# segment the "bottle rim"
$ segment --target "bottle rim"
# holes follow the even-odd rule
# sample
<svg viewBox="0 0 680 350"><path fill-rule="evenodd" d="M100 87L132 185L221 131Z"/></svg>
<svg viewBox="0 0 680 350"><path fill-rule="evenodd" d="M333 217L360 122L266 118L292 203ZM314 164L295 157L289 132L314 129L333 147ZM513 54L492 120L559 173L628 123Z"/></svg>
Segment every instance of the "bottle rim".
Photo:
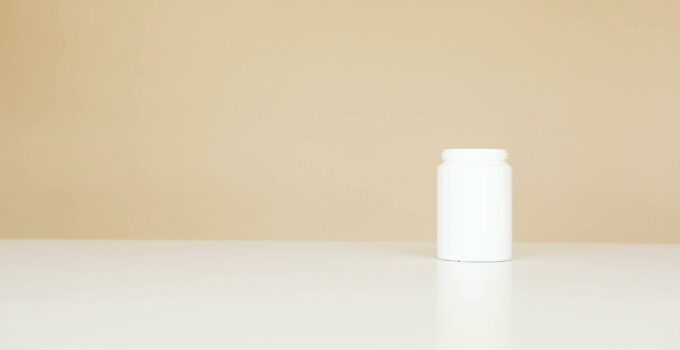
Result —
<svg viewBox="0 0 680 350"><path fill-rule="evenodd" d="M444 149L441 154L443 161L452 160L463 160L486 161L505 161L508 157L508 152L504 149L478 148L455 148L451 149Z"/></svg>

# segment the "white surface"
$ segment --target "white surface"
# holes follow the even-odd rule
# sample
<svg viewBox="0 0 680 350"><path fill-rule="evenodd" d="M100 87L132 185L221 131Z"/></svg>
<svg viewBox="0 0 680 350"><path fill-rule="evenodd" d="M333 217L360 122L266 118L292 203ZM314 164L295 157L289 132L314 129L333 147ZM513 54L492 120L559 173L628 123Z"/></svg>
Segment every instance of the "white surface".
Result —
<svg viewBox="0 0 680 350"><path fill-rule="evenodd" d="M432 243L317 243L66 241L0 241L0 349L406 349L680 349L680 245L516 245L514 261L501 263L459 263L436 260Z"/></svg>
<svg viewBox="0 0 680 350"><path fill-rule="evenodd" d="M502 149L445 149L442 153L443 162L438 166L437 174L437 255L440 259L455 261L504 261L512 259L512 169L506 162L507 152Z"/></svg>

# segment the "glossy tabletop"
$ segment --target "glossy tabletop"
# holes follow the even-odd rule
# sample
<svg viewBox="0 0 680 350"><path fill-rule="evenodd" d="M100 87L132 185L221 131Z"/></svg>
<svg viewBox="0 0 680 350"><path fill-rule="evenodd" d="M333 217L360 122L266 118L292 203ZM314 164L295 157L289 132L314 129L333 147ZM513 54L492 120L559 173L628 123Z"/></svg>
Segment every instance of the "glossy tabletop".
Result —
<svg viewBox="0 0 680 350"><path fill-rule="evenodd" d="M515 260L503 263L461 263L436 260L432 243L325 243L297 242L153 241L0 241L0 349L390 349L680 349L680 245L582 244L515 244Z"/></svg>

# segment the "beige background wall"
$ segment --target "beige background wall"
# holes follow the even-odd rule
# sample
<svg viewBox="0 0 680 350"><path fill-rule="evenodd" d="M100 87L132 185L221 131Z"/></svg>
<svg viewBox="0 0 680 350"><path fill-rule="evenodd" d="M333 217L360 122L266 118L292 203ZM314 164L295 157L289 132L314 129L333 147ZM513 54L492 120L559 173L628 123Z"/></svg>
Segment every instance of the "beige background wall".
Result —
<svg viewBox="0 0 680 350"><path fill-rule="evenodd" d="M0 0L0 238L124 238L389 240L434 239L435 173L441 147L506 147L515 173L515 238L521 241L680 242L680 2L676 1L288 1L48 1Z"/></svg>

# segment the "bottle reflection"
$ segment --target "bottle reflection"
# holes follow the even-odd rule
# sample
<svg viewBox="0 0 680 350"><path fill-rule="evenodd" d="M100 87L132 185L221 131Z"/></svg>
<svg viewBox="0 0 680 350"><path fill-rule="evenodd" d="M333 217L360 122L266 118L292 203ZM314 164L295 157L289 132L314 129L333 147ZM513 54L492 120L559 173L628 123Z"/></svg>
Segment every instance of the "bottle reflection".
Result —
<svg viewBox="0 0 680 350"><path fill-rule="evenodd" d="M512 262L492 263L473 263L437 261L437 350L463 349L483 349L506 350L512 348L512 292Z"/></svg>

